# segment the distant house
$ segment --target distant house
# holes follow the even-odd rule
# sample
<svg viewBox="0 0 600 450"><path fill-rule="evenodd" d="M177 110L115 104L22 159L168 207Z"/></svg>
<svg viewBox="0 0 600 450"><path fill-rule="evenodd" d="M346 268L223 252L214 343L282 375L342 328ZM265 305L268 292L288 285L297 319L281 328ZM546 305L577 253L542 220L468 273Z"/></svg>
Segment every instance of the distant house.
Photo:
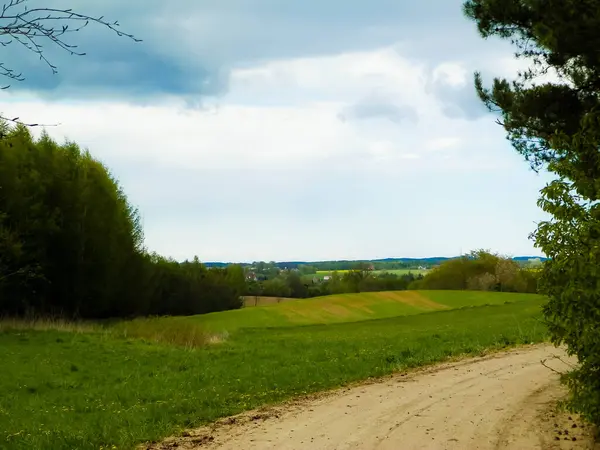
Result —
<svg viewBox="0 0 600 450"><path fill-rule="evenodd" d="M329 281L331 278L331 276L324 276L323 279L323 281Z"/></svg>
<svg viewBox="0 0 600 450"><path fill-rule="evenodd" d="M251 281L257 281L257 278L255 273L253 272L248 272L246 275L246 280Z"/></svg>

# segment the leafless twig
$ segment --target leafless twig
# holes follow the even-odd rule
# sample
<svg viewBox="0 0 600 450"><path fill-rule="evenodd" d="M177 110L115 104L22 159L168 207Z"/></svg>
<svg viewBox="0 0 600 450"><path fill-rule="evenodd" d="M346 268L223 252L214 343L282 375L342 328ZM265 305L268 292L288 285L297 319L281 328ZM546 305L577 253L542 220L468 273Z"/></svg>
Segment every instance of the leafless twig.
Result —
<svg viewBox="0 0 600 450"><path fill-rule="evenodd" d="M57 126L61 124L50 124L32 123L28 123L21 121L19 117L11 118L6 117L0 114L0 120L26 126L27 127L35 127L44 126L42 127L51 126Z"/></svg>
<svg viewBox="0 0 600 450"><path fill-rule="evenodd" d="M540 361L543 366L552 371L560 375L564 375L565 374L551 367L546 364L547 359L544 359Z"/></svg>
<svg viewBox="0 0 600 450"><path fill-rule="evenodd" d="M559 356L558 355L554 355L550 358L552 359L556 359L560 361L574 370L575 366L574 365L564 360ZM546 362L549 359L547 358L540 361L543 366L549 369L558 374L563 375L564 375L564 372L561 372L547 365Z"/></svg>
<svg viewBox="0 0 600 450"><path fill-rule="evenodd" d="M568 362L563 360L561 357L555 356L555 358L562 362L564 364L570 367L570 368L575 369L576 367L576 366Z"/></svg>
<svg viewBox="0 0 600 450"><path fill-rule="evenodd" d="M45 8L36 8L28 9L25 3L29 0L11 0L1 7L0 20L4 22L0 26L0 36L7 36L9 39L0 40L0 45L5 47L16 42L38 55L51 69L53 73L57 73L57 67L46 58L41 40L47 39L57 46L73 55L83 56L87 53L76 50L79 46L65 42L64 37L68 34L80 31L91 23L95 23L106 27L120 36L129 38L137 42L142 41L133 35L120 30L118 21L108 22L103 16L95 17L76 12L71 9ZM25 80L23 76L10 68L6 67L4 63L0 63L0 74L19 81ZM19 11L14 11L22 5L23 9ZM77 25L71 28L72 23Z"/></svg>
<svg viewBox="0 0 600 450"><path fill-rule="evenodd" d="M85 52L79 51L77 45L68 43L65 38L68 34L80 31L91 23L95 23L104 26L121 37L126 37L136 42L142 41L131 34L120 31L118 21L110 22L105 20L103 16L95 17L76 12L71 9L47 8L28 8L26 4L28 0L10 0L0 8L0 46L6 47L14 43L20 44L26 49L36 54L51 70L54 75L58 72L57 66L52 63L45 55L43 41L48 40L53 44L73 55L84 56ZM26 80L23 74L7 66L4 62L0 62L0 75L16 81ZM42 126L42 124L21 122L18 118L12 119L0 116L3 120L31 127ZM0 89L8 89L11 85L4 85Z"/></svg>

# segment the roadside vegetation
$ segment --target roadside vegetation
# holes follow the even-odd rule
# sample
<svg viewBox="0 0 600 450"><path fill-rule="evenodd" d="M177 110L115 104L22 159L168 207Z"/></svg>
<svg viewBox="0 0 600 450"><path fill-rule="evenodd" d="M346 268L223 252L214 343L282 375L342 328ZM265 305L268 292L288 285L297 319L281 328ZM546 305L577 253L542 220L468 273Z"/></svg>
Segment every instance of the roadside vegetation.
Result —
<svg viewBox="0 0 600 450"><path fill-rule="evenodd" d="M600 260L600 156L600 31L600 3L596 0L528 1L517 0L469 0L464 3L464 13L474 21L483 39L496 37L507 40L515 47L517 57L529 65L512 80L494 78L491 88L486 88L481 73L475 73L475 87L480 98L498 118L515 150L536 170L548 171L555 178L542 190L538 204L550 218L539 223L533 237L536 245L548 258L541 272L540 289L549 299L543 310L555 344L566 344L569 353L577 356L580 365L564 378L571 391L569 406L591 422L600 425L600 274L598 267Z"/></svg>

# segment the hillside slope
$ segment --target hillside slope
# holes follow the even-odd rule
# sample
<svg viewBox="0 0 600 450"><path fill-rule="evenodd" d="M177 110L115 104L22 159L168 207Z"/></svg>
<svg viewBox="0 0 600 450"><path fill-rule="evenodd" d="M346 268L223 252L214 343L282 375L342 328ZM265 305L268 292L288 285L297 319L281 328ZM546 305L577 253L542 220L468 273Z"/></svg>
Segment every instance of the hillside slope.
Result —
<svg viewBox="0 0 600 450"><path fill-rule="evenodd" d="M182 318L176 318L172 320L193 320L211 331L232 331L242 328L271 327L285 327L305 325L342 323L412 315L428 312L474 306L505 304L541 297L533 294L523 294L471 291L389 291L333 295L308 299L287 301L279 304L268 305Z"/></svg>

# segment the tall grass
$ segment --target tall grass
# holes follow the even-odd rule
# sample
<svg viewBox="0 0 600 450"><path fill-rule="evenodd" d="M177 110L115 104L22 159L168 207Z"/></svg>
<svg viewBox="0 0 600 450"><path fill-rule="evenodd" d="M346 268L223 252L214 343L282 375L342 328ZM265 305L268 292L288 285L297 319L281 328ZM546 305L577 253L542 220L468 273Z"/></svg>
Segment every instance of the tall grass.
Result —
<svg viewBox="0 0 600 450"><path fill-rule="evenodd" d="M222 342L228 338L228 332L216 333L206 332L201 325L175 318L163 318L159 317L134 319L125 321L119 321L111 324L88 321L76 321L59 318L6 318L0 318L0 333L14 331L55 331L69 333L84 333L102 335L110 338L125 339L133 339L160 344L170 345L188 348L197 348Z"/></svg>
<svg viewBox="0 0 600 450"><path fill-rule="evenodd" d="M211 344L222 342L229 336L226 332L218 333L210 333L205 331L202 327L195 323L189 321L177 320L180 318L165 318L156 317L152 318L143 318L119 322L106 330L114 336L125 338L134 338L157 343L186 347L187 348L196 348Z"/></svg>
<svg viewBox="0 0 600 450"><path fill-rule="evenodd" d="M62 318L36 317L22 318L0 317L0 332L16 330L54 331L58 331L76 333L88 333L99 332L103 329L101 325L93 322L75 321Z"/></svg>

